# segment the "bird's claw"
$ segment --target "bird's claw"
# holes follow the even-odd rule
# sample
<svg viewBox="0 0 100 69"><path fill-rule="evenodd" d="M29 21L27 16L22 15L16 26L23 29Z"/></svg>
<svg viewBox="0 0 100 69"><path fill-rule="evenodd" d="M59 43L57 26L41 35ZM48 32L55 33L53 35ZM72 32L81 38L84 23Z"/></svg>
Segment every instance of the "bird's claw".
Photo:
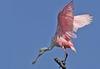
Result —
<svg viewBox="0 0 100 69"><path fill-rule="evenodd" d="M66 63L66 61L64 60L60 61L63 63L64 66Z"/></svg>
<svg viewBox="0 0 100 69"><path fill-rule="evenodd" d="M60 68L66 69L66 65L65 61L62 60L62 61L58 58L54 58L55 61L59 64Z"/></svg>

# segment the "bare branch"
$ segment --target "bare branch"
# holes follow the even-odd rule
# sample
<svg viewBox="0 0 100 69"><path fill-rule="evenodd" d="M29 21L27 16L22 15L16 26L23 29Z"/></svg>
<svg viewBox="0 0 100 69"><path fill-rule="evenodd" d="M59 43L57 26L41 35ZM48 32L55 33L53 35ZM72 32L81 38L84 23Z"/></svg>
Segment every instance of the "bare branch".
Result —
<svg viewBox="0 0 100 69"><path fill-rule="evenodd" d="M54 58L55 62L63 69L66 69L66 64L64 62L57 58Z"/></svg>

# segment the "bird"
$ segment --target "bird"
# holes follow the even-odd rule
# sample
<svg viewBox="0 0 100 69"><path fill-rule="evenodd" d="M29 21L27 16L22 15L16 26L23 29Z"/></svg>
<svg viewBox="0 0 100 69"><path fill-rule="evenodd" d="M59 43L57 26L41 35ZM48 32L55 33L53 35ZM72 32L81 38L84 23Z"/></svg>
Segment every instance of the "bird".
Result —
<svg viewBox="0 0 100 69"><path fill-rule="evenodd" d="M50 51L55 47L59 47L63 49L64 53L64 59L63 57L62 61L65 62L68 56L68 54L66 50L67 49L69 48L70 49L75 53L77 53L77 51L71 39L73 38L77 38L77 35L75 34L79 29L84 27L90 24L91 24L92 20L93 20L93 16L89 14L86 14L74 15L74 4L73 0L72 0L64 6L62 10L59 11L57 18L58 22L57 23L57 28L55 33L52 39L51 38L51 43L49 47L45 47L40 49L39 52L39 53L35 59L35 60L32 61L32 64L35 64L40 57L40 56L44 54L45 52Z"/></svg>

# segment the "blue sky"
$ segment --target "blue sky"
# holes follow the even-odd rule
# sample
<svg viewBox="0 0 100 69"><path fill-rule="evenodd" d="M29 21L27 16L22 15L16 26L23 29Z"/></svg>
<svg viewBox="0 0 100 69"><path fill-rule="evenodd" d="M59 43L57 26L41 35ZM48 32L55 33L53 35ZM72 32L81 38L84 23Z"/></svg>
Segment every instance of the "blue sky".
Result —
<svg viewBox="0 0 100 69"><path fill-rule="evenodd" d="M61 58L62 58L64 54L62 50L63 49L57 48L53 49L52 51L47 53L40 58L40 61L39 61L34 65L31 64L33 57L35 58L36 54L37 55L39 48L44 47L48 47L50 44L51 38L54 34L56 29L57 18L56 18L58 13L69 0L0 0L0 69L56 69L58 68L59 69L57 64L54 62L53 58L57 56L58 56ZM75 56L69 48L68 50L69 56L68 55L67 65L68 69L99 69L100 67L100 41L99 37L100 33L99 28L100 30L100 23L99 25L100 19L100 15L99 5L100 1L98 0L74 0L74 4L75 8L74 13L75 15L83 13L89 13L93 15L94 17L92 24L84 28L79 30L76 34L78 35L78 38L77 39L73 39L73 41L78 52Z"/></svg>

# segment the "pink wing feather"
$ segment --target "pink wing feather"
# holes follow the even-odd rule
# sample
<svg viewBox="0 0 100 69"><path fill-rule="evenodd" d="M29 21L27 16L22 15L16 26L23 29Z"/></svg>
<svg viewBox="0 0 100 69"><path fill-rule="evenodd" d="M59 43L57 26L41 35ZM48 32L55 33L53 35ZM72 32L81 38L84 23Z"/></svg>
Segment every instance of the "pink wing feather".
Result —
<svg viewBox="0 0 100 69"><path fill-rule="evenodd" d="M66 33L67 32L73 32L73 18L74 20L73 11L73 1L72 1L66 5L63 9L63 10L59 12L58 17L58 22L56 35L62 36L61 35Z"/></svg>

